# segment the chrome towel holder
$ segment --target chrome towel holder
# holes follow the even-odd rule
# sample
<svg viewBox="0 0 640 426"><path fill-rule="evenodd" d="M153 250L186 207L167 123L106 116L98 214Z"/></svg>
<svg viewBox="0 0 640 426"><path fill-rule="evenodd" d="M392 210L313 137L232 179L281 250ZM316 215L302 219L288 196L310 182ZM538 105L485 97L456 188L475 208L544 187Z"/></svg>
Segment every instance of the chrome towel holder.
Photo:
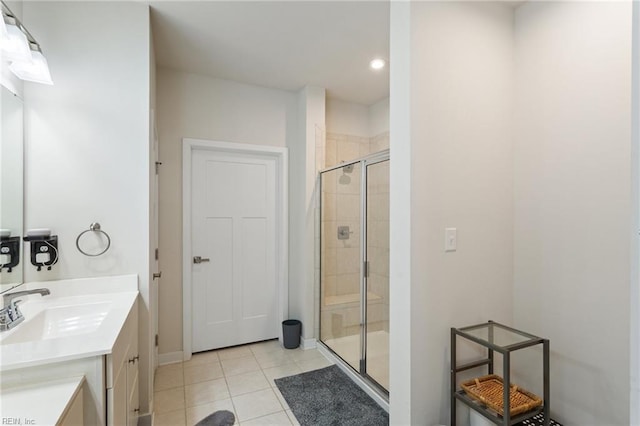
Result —
<svg viewBox="0 0 640 426"><path fill-rule="evenodd" d="M101 229L101 225L96 222L90 224L89 229L86 230L80 233L76 239L76 246L79 251L86 256L92 257L96 257L101 255L110 249L111 241L110 236L106 232ZM92 254L93 253L88 253L81 249L79 242L82 236L88 232L97 232L103 234L107 239L107 244L105 249L98 253Z"/></svg>

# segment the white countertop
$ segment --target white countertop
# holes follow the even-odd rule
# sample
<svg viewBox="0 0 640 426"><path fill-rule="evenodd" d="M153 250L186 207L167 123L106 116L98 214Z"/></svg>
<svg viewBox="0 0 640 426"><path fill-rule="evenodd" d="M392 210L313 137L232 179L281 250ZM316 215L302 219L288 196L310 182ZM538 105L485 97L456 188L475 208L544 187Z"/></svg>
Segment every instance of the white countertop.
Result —
<svg viewBox="0 0 640 426"><path fill-rule="evenodd" d="M40 383L33 385L2 389L0 408L0 417L4 424L11 424L56 425L65 413L84 382L84 377L77 377L57 381Z"/></svg>
<svg viewBox="0 0 640 426"><path fill-rule="evenodd" d="M136 275L28 283L12 290L12 292L40 288L48 288L51 292L49 296L31 295L21 299L25 301L20 306L25 317L24 321L11 330L0 333L0 371L4 371L57 362L109 354L138 295ZM40 330L47 337L37 340L12 342L21 339L19 333L44 327L35 321L41 320L43 311L54 312L57 317L61 317L70 306L69 326L62 337L47 335L48 330ZM82 307L84 317L74 323L74 307ZM85 317L88 311L91 316L91 310L96 310L91 320L96 322L94 327Z"/></svg>

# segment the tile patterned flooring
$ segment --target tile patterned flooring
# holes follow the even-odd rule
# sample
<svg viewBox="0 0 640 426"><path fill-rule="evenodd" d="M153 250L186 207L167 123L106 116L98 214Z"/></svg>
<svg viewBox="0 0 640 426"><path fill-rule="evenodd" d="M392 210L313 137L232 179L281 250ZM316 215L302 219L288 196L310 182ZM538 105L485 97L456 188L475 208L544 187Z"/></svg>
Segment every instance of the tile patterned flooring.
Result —
<svg viewBox="0 0 640 426"><path fill-rule="evenodd" d="M299 425L286 402L274 383L274 379L322 368L333 364L317 350L284 349L276 339L242 346L195 354L190 361L162 366L157 369L155 377L154 402L154 426L192 426L211 413L218 410L227 410L235 413L237 425L265 425L282 426Z"/></svg>

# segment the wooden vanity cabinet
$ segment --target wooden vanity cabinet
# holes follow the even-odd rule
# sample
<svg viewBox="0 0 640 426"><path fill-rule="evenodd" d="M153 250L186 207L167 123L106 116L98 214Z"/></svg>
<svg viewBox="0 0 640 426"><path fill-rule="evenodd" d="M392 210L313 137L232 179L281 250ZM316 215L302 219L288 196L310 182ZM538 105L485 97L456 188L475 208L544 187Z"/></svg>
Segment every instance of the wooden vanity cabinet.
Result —
<svg viewBox="0 0 640 426"><path fill-rule="evenodd" d="M138 306L136 302L130 312L113 348L112 354L106 355L106 418L108 426L136 426L139 412L138 385L139 353L138 346Z"/></svg>

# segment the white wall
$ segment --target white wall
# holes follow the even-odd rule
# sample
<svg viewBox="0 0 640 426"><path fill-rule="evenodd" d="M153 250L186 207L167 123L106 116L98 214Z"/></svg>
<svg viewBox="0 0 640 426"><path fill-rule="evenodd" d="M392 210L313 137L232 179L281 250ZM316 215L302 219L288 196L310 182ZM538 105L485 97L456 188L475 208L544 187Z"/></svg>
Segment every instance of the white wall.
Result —
<svg viewBox="0 0 640 426"><path fill-rule="evenodd" d="M333 133L344 134L363 137L369 137L369 112L367 106L360 104L336 99L328 98L326 101L326 128L328 133Z"/></svg>
<svg viewBox="0 0 640 426"><path fill-rule="evenodd" d="M390 99L388 97L373 104L368 107L368 122L369 136L373 137L389 131L390 125Z"/></svg>
<svg viewBox="0 0 640 426"><path fill-rule="evenodd" d="M138 3L104 2L24 2L24 23L42 45L48 60L54 82L53 86L25 83L24 93L25 129L25 229L47 227L59 238L59 261L52 270L39 272L31 265L25 265L25 281L34 281L138 273L139 289L145 302L140 321L141 335L145 335L148 325L148 260L149 176L148 164L149 122L149 14L147 6ZM94 258L85 257L74 247L77 235L88 228L91 222L99 222L112 239L111 249L102 256ZM148 343L141 340L140 390L141 410L145 412L149 397L148 380ZM92 235L87 235L85 249L92 249ZM97 31L105 28L118 29L113 31Z"/></svg>
<svg viewBox="0 0 640 426"><path fill-rule="evenodd" d="M23 229L23 140L23 100L3 86L0 90L0 183L0 228L8 229L12 237L21 237ZM20 252L20 263L10 272L6 269L0 269L0 290L5 291L23 282L23 276L24 254ZM2 254L0 263L5 264L5 255Z"/></svg>
<svg viewBox="0 0 640 426"><path fill-rule="evenodd" d="M290 147L290 157L291 167L296 173L290 177L290 260L289 288L290 292L290 317L302 321L302 339L313 339L316 328L314 313L314 299L319 300L319 294L314 292L316 279L319 281L319 272L315 277L316 255L315 225L319 214L317 207L316 140L317 132L325 126L325 89L311 86L307 86L298 92L298 104L299 118L298 141Z"/></svg>
<svg viewBox="0 0 640 426"><path fill-rule="evenodd" d="M529 2L516 11L516 135L514 149L515 202L514 245L514 313L516 326L551 339L551 408L553 416L564 425L629 425L630 331L630 289L639 283L630 281L631 177L631 2Z"/></svg>
<svg viewBox="0 0 640 426"><path fill-rule="evenodd" d="M373 137L385 132L389 132L389 98L383 99L369 106L337 99L328 98L326 101L326 129L328 133L332 133L343 134L362 137Z"/></svg>
<svg viewBox="0 0 640 426"><path fill-rule="evenodd" d="M410 339L397 349L392 345L392 371L407 372L396 364L410 359L411 388L402 391L409 400L410 424L446 424L449 419L449 326L457 327L492 320L510 323L512 316L512 231L513 221L512 198L513 185L512 152L513 14L509 7L500 3L471 3L420 2L410 4L410 71L396 78L410 78L410 94L405 88L399 95L410 98L410 135L408 141L396 140L396 125L404 122L395 115L405 111L393 111L399 101L392 92L391 150L393 154L391 178L393 187L403 184L407 166L411 173L410 191L411 259L410 290L403 286L397 291L395 279L407 280L397 268L407 263L392 255L391 336L402 326L392 324L407 317L396 304L410 301ZM458 247L456 252L444 253L444 230L448 226L458 230ZM392 248L396 247L394 234L401 226L394 222L405 219L405 215L391 210ZM396 158L395 151L404 147L405 155ZM397 353L404 350L410 350L409 356ZM392 406L392 424L397 411ZM396 381L391 381L392 398ZM406 142L411 152L408 160ZM407 239L406 231L398 236Z"/></svg>
<svg viewBox="0 0 640 426"><path fill-rule="evenodd" d="M390 300L389 311L390 324L389 345L390 354L389 361L389 412L391 425L410 425L412 417L412 382L413 370L412 331L414 327L411 316L412 281L411 268L411 218L412 176L411 103L411 2L390 2L390 62L394 64L390 71L390 91L393 95L390 99L390 147L393 157L389 164L390 194L390 247L394 248L389 253L390 281L389 296Z"/></svg>
<svg viewBox="0 0 640 426"><path fill-rule="evenodd" d="M631 402L630 413L630 424L640 424L640 2L633 2L633 46L632 83L632 128L631 173L632 202L631 239L631 282L630 303L631 307L630 348L630 355L631 363L630 367L631 387L630 398Z"/></svg>
<svg viewBox="0 0 640 426"><path fill-rule="evenodd" d="M161 165L160 178L160 268L163 274L160 285L159 304L159 331L160 337L159 354L168 354L182 351L182 182L182 138L194 138L274 146L290 147L290 182L299 181L304 182L304 168L299 168L293 163L297 160L295 148L298 143L298 99L295 93L249 85L160 68L157 71L157 114ZM294 245L292 239L289 262L292 269L300 263L301 247ZM292 190L290 204L302 203L298 193ZM294 285L295 271L290 271L290 282ZM295 224L290 224L290 234L294 234Z"/></svg>

